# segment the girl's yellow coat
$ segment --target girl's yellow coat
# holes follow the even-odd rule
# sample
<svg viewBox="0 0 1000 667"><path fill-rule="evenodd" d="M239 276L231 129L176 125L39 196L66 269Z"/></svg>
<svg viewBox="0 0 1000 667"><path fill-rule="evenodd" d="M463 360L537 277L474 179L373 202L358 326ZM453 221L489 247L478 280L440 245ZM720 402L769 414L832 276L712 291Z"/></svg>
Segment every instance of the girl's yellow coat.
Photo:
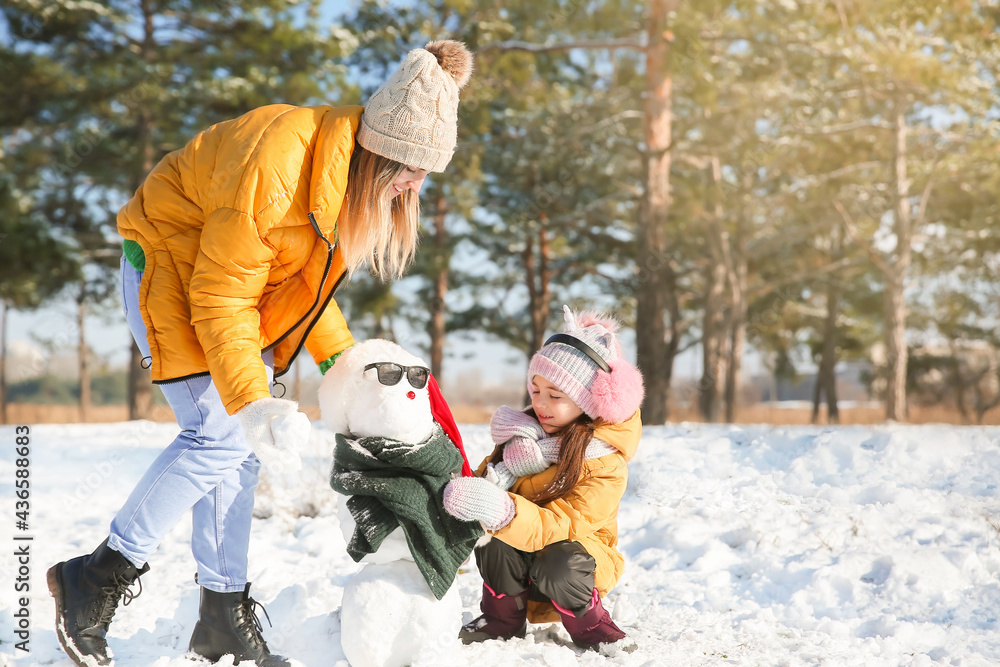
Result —
<svg viewBox="0 0 1000 667"><path fill-rule="evenodd" d="M627 462L635 455L642 432L641 417L638 411L628 420L618 424L597 423L594 436L613 446L619 452L594 459L586 460L579 481L568 494L543 506L537 505L527 499L542 491L551 481L557 468L554 464L541 473L519 478L508 491L515 504L515 515L510 524L491 534L514 548L528 552L535 552L548 545L563 540L578 541L596 559L595 586L602 597L612 589L624 572L624 559L618 551L617 517L618 507L627 487L628 473ZM560 617L551 604L528 601L528 619L537 623L559 621ZM496 450L480 464L476 474L482 477Z"/></svg>
<svg viewBox="0 0 1000 667"><path fill-rule="evenodd" d="M210 372L230 415L254 400L270 396L261 351L273 347L275 374L285 371L304 341L317 364L353 344L353 338L331 294L346 271L339 250L333 248L334 232L347 184L348 168L363 107L346 107L270 105L213 126L197 135L183 148L165 156L118 214L118 233L142 246L146 262L138 302L147 329L153 382L163 382ZM319 229L311 224L308 214L313 213Z"/></svg>

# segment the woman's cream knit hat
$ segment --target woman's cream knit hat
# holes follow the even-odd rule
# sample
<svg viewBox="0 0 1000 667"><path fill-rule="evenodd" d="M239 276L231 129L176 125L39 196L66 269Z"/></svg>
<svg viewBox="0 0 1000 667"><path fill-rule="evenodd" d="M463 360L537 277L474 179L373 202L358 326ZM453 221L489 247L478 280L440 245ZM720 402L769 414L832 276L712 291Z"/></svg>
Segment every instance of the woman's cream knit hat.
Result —
<svg viewBox="0 0 1000 667"><path fill-rule="evenodd" d="M367 150L411 167L436 172L443 171L452 158L457 142L457 114L459 91L469 81L473 66L473 56L461 42L447 40L428 43L425 48L412 50L399 68L370 99L363 114L356 140Z"/></svg>

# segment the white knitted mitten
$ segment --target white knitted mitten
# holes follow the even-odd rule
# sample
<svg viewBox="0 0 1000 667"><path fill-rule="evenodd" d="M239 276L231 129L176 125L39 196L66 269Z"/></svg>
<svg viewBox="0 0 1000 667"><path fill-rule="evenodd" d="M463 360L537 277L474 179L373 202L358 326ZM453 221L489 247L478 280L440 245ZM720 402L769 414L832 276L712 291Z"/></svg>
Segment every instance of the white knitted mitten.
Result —
<svg viewBox="0 0 1000 667"><path fill-rule="evenodd" d="M509 490L513 485L517 478L506 466L502 461L498 464L488 463L484 478L503 490Z"/></svg>
<svg viewBox="0 0 1000 667"><path fill-rule="evenodd" d="M310 421L304 413L298 411L297 402L275 398L262 398L248 404L237 413L245 431L247 440L254 452L264 465L273 470L288 470L293 472L301 470L302 464L298 451L307 443L311 429Z"/></svg>
<svg viewBox="0 0 1000 667"><path fill-rule="evenodd" d="M515 512L514 502L507 493L486 479L477 477L460 477L450 481L444 489L443 504L448 513L463 521L481 521L487 530L494 531L501 529L513 519Z"/></svg>
<svg viewBox="0 0 1000 667"><path fill-rule="evenodd" d="M542 472L550 465L545 459L536 440L525 437L518 436L512 438L504 445L503 454L503 461L509 471L517 477L521 477Z"/></svg>

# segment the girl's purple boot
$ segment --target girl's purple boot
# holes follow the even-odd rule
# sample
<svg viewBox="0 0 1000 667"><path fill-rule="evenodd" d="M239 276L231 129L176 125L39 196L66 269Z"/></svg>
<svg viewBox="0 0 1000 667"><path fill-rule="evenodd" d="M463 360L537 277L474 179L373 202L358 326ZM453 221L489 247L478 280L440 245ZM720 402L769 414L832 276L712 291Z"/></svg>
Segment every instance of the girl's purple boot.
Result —
<svg viewBox="0 0 1000 667"><path fill-rule="evenodd" d="M481 606L482 615L462 627L459 636L465 645L492 639L509 639L515 637L524 637L526 633L527 600L528 594L527 589L515 595L497 594L484 582Z"/></svg>
<svg viewBox="0 0 1000 667"><path fill-rule="evenodd" d="M598 592L595 588L588 606L578 614L567 610L556 604L553 604L559 613L564 626L577 646L592 650L597 650L601 644L611 644L626 638L625 634L612 620L608 611L604 609ZM623 649L629 652L630 646Z"/></svg>

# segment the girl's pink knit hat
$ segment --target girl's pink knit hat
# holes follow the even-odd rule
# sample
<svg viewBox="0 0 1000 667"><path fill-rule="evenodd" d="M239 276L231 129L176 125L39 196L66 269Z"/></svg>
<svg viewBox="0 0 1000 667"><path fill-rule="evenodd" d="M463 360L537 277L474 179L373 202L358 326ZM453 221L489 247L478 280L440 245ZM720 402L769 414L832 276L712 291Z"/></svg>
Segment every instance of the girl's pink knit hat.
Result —
<svg viewBox="0 0 1000 667"><path fill-rule="evenodd" d="M623 358L617 335L619 325L613 318L587 311L576 315L564 305L564 333L553 336L530 360L527 378L529 393L534 375L540 375L560 389L589 417L601 419L608 423L619 423L629 419L639 408L645 395L641 372Z"/></svg>

